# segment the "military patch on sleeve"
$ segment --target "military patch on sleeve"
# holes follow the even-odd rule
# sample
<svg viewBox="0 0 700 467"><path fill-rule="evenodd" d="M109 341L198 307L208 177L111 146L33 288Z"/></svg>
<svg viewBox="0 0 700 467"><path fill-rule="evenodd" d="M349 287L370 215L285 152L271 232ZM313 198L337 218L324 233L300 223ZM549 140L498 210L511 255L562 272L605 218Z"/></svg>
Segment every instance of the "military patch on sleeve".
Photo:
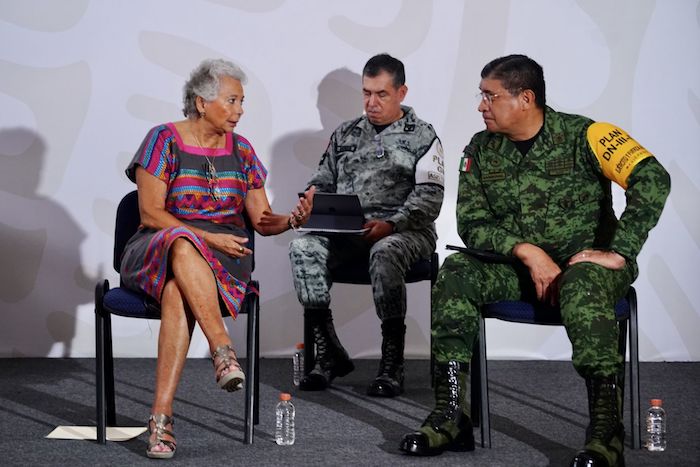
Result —
<svg viewBox="0 0 700 467"><path fill-rule="evenodd" d="M641 161L653 155L642 146L626 132L618 127L609 123L597 122L589 126L587 133L587 138L591 149L598 160L605 177L615 182L623 188L627 189L627 179L636 165Z"/></svg>
<svg viewBox="0 0 700 467"><path fill-rule="evenodd" d="M461 158L459 168L460 172L469 172L471 169L471 167L473 160L471 157L466 157L468 156L464 155Z"/></svg>
<svg viewBox="0 0 700 467"><path fill-rule="evenodd" d="M444 186L444 157L442 145L439 139L435 138L432 144L428 150L418 161L415 168L415 180L416 184L424 184L429 183Z"/></svg>

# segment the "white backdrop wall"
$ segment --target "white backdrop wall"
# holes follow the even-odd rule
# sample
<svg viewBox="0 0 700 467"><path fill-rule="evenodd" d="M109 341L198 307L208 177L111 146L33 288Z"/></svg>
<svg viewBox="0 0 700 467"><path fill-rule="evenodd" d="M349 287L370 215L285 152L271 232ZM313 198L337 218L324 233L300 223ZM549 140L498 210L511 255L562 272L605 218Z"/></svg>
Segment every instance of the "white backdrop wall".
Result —
<svg viewBox="0 0 700 467"><path fill-rule="evenodd" d="M221 57L237 61L248 74L246 113L237 130L250 139L270 172L267 186L275 211L288 211L316 165L334 126L361 113L360 73L366 59L384 50L405 61L409 91L406 102L435 127L446 150L446 197L438 223L440 258L447 243L460 243L455 226L457 167L463 146L483 125L474 99L482 66L493 58L511 53L527 53L543 65L548 86L548 103L557 109L615 123L626 129L659 158L672 175L673 190L662 217L639 258L640 342L643 360L700 360L698 267L700 260L700 157L700 3L696 0L601 0L463 1L159 0L124 2L77 0L0 0L0 264L0 357L90 357L94 355L93 290L100 277L119 283L111 265L116 202L133 187L122 172L148 129L159 123L181 119L181 87L190 70L204 58ZM262 354L269 356L287 355L302 335L301 314L292 286L286 250L293 233L257 240L255 276L262 282ZM367 286L335 286L332 299L339 334L354 357L378 356L381 335ZM496 358L569 359L571 349L563 330L489 322L489 353ZM407 356L426 357L429 351L429 287L426 283L409 285ZM158 323L117 318L113 321L116 356L155 356ZM206 343L197 332L189 355L205 356ZM243 319L229 325L236 341L243 344ZM616 209L624 207L624 196L617 192Z"/></svg>

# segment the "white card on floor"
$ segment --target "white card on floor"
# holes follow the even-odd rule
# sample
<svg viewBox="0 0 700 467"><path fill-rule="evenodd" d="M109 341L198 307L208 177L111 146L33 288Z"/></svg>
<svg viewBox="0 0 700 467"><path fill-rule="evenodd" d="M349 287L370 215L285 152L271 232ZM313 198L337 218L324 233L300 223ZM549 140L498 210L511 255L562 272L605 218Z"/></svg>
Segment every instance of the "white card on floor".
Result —
<svg viewBox="0 0 700 467"><path fill-rule="evenodd" d="M97 440L97 430L95 426L58 426L50 433L45 437L53 439L68 439ZM107 427L106 432L106 438L110 441L126 441L137 437L146 431L148 427Z"/></svg>

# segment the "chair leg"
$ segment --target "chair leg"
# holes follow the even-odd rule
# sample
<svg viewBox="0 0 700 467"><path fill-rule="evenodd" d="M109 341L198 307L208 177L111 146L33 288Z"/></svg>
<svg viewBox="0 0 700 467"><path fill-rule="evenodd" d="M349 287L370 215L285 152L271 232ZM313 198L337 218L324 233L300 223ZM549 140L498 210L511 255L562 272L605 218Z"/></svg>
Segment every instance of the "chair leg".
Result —
<svg viewBox="0 0 700 467"><path fill-rule="evenodd" d="M116 419L115 393L114 374L113 347L111 328L111 313L104 313L103 319L104 337L104 361L105 383L105 393L106 401L105 405L106 421L106 426L117 426Z"/></svg>
<svg viewBox="0 0 700 467"><path fill-rule="evenodd" d="M488 387L487 359L486 356L486 343L485 320L482 315L480 318L479 342L480 364L479 372L480 378L480 415L481 437L481 446L491 448L490 415Z"/></svg>
<svg viewBox="0 0 700 467"><path fill-rule="evenodd" d="M105 291L108 287L108 283L106 280L103 284L97 284L95 294L95 337L96 373L96 418L97 440L98 444L106 444L106 426L105 393L104 338L104 314L102 305Z"/></svg>
<svg viewBox="0 0 700 467"><path fill-rule="evenodd" d="M480 350L479 352L480 341L478 337L477 337L474 344L470 364L470 415L472 422L474 428L481 426L480 412L481 408L481 389L480 368Z"/></svg>
<svg viewBox="0 0 700 467"><path fill-rule="evenodd" d="M259 296L257 296L255 302L255 312L256 316L255 323L255 359L254 363L256 368L254 386L255 391L254 402L255 406L254 415L254 425L259 425L260 401L260 389L259 391L260 383L260 307Z"/></svg>
<svg viewBox="0 0 700 467"><path fill-rule="evenodd" d="M630 374L630 379L629 384L630 388L632 445L633 449L638 449L641 447L640 404L639 369L638 339L637 304L636 291L631 286L628 295L628 300L630 307L629 330Z"/></svg>
<svg viewBox="0 0 700 467"><path fill-rule="evenodd" d="M628 331L628 323L627 318L623 320L618 321L618 352L622 359L622 365L618 373L618 383L624 389L626 381L626 367L625 363L626 359L627 339ZM624 412L624 393L619 410L622 415Z"/></svg>
<svg viewBox="0 0 700 467"><path fill-rule="evenodd" d="M258 325L258 297L253 294L246 299L248 309L247 338L247 382L245 386L245 421L244 444L253 444L256 405L257 383L257 357L258 337L257 333Z"/></svg>

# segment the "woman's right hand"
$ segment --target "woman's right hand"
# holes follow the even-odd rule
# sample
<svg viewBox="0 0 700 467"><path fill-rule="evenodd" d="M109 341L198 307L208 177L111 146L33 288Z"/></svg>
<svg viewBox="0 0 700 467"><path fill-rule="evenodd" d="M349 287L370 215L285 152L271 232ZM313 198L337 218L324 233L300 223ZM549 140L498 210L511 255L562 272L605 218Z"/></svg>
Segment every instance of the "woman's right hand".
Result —
<svg viewBox="0 0 700 467"><path fill-rule="evenodd" d="M251 254L252 250L244 246L248 242L248 238L230 234L206 232L203 237L208 245L228 255L228 256L240 258Z"/></svg>
<svg viewBox="0 0 700 467"><path fill-rule="evenodd" d="M299 198L297 204L291 213L289 219L290 225L296 228L305 224L308 220L311 214L313 207L313 200L316 189L316 186L312 186L304 192L304 196Z"/></svg>

